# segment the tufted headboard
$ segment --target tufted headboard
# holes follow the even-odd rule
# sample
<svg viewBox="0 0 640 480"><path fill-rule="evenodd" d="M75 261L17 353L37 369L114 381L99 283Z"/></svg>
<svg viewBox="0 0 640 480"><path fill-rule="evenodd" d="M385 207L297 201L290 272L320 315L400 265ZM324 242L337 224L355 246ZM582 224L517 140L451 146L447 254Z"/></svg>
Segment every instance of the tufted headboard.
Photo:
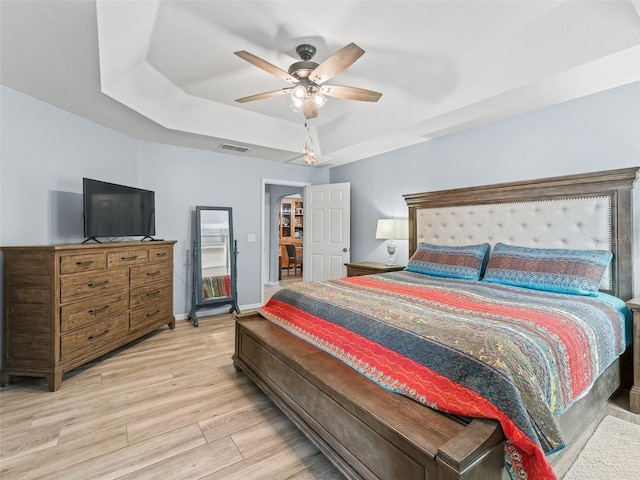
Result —
<svg viewBox="0 0 640 480"><path fill-rule="evenodd" d="M615 256L600 288L625 300L632 297L633 287L632 190L639 167L625 169L458 189L404 195L409 211L409 253L413 254L419 241L442 245L467 245L488 242L493 246L498 242L529 247L610 250Z"/></svg>

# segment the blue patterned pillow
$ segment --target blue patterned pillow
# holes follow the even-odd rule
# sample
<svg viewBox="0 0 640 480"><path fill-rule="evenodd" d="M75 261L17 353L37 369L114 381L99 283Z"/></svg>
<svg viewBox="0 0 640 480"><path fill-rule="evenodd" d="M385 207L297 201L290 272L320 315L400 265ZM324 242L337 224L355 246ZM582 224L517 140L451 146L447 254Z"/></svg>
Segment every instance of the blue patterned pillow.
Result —
<svg viewBox="0 0 640 480"><path fill-rule="evenodd" d="M599 250L540 249L506 245L498 242L492 252L483 281L524 287L561 293L567 293L583 295L596 295L603 276L612 258L612 252Z"/></svg>
<svg viewBox="0 0 640 480"><path fill-rule="evenodd" d="M409 260L406 270L408 271L442 277L457 278L475 280L479 279L486 264L487 254L490 248L489 244L462 246L442 246L423 243L419 243L415 252Z"/></svg>

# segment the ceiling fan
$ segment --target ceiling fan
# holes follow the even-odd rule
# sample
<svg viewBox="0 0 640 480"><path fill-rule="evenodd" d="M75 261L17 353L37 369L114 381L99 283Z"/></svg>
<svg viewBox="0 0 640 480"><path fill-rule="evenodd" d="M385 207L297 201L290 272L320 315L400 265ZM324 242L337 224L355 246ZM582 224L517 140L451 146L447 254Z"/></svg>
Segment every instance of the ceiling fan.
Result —
<svg viewBox="0 0 640 480"><path fill-rule="evenodd" d="M325 95L340 98L353 100L375 102L379 100L382 94L377 92L360 88L325 84L329 80L347 68L366 52L354 43L350 43L336 52L319 64L311 60L317 51L313 45L307 44L300 45L295 49L301 60L292 64L286 71L244 50L235 52L236 55L257 67L294 85L283 89L252 95L235 100L241 103L269 98L287 94L291 95L292 107L295 111L301 111L307 120L318 116L318 110L326 101Z"/></svg>

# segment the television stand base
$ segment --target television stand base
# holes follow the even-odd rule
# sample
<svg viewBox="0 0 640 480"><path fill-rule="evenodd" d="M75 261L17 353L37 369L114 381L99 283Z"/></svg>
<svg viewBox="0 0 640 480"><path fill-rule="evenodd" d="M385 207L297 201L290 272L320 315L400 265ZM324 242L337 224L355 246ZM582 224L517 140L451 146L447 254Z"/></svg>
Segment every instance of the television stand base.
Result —
<svg viewBox="0 0 640 480"><path fill-rule="evenodd" d="M95 237L91 237L87 238L81 243L84 244L91 241L94 241L99 244L103 242L101 242Z"/></svg>
<svg viewBox="0 0 640 480"><path fill-rule="evenodd" d="M141 241L164 241L164 239L157 239L150 236L146 236L142 238Z"/></svg>

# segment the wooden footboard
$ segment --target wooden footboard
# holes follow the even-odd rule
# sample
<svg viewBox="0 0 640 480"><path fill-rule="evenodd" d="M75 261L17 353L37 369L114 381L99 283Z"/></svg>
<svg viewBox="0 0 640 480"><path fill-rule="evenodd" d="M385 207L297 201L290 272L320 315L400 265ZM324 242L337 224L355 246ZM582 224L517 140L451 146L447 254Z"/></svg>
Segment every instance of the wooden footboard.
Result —
<svg viewBox="0 0 640 480"><path fill-rule="evenodd" d="M502 477L504 437L498 422L482 419L464 420L435 411L403 396L391 393L338 360L254 313L237 317L234 366L248 375L297 426L334 464L349 479L419 479L423 480L478 479L494 479Z"/></svg>

